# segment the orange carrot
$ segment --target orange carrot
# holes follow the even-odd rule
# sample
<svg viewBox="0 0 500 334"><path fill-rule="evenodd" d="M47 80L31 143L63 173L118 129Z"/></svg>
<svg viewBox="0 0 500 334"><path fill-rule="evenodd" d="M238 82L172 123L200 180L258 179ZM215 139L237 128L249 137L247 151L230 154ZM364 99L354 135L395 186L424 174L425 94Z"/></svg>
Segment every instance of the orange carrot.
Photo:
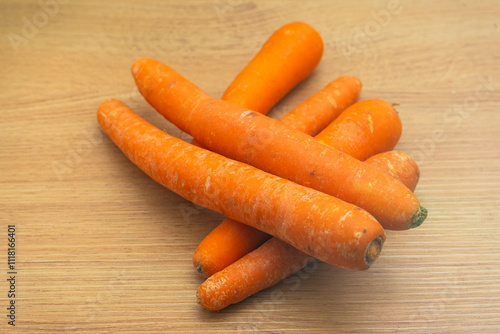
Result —
<svg viewBox="0 0 500 334"><path fill-rule="evenodd" d="M265 114L285 95L295 86L309 75L319 63L323 52L323 41L317 31L308 24L301 22L294 22L285 25L276 31L263 46L252 60L239 74L228 87L221 98L233 102L251 110Z"/></svg>
<svg viewBox="0 0 500 334"><path fill-rule="evenodd" d="M370 99L357 102L348 108L326 128L315 137L319 141L335 148L339 149L357 159L364 160L375 154L391 150L396 144L400 138L402 127L400 119L390 104L380 99ZM357 139L353 140L353 133Z"/></svg>
<svg viewBox="0 0 500 334"><path fill-rule="evenodd" d="M238 233L239 223L224 222L224 230L217 228L208 235L199 246L195 254L197 270L210 276L199 288L197 294L198 303L207 309L216 311L241 301L249 296L278 283L315 259L276 238L272 238L256 249L252 251L259 243L248 244L242 243L242 238ZM390 131L394 129L400 132L400 122L398 118L391 117L393 110L382 103L382 112L371 113L373 128L367 127L360 131L355 131L339 122L336 127L327 127L336 133L328 137L333 141L339 132L345 139L350 137L353 142L361 138L361 144L355 147L367 151L363 146L378 147L385 143L389 149L393 140L390 135L367 136L362 132L378 133L381 124ZM403 182L410 190L414 190L419 178L419 169L415 162L405 153L398 151L390 151L371 156L365 162ZM213 250L218 243L224 238L224 231L232 230L232 237L229 241L225 241L225 248L232 258L229 262L227 257L221 257L217 251L201 255L201 250ZM250 236L253 242L264 234L254 229L245 233ZM343 122L353 123L356 117L343 117ZM366 119L366 113L362 112L356 115ZM326 128L322 135L328 135ZM352 107L343 112L347 114ZM241 257L238 261L235 253ZM373 146L373 141L380 141ZM389 113L389 118L384 112Z"/></svg>
<svg viewBox="0 0 500 334"><path fill-rule="evenodd" d="M293 22L283 26L272 34L255 56L230 84L221 99L232 102L249 109L265 114L285 95L300 82L313 72L322 57L323 49L323 41L317 31L308 24L301 22ZM344 89L344 85L353 84L347 80L339 85L338 90ZM198 142L193 139L192 144L200 146ZM343 101L339 101L337 109L341 107Z"/></svg>
<svg viewBox="0 0 500 334"><path fill-rule="evenodd" d="M358 98L362 87L361 82L358 78L347 76L343 76L328 84L327 86L312 96L304 102L284 116L279 120L284 124L307 134L314 136L329 124L347 108L355 102Z"/></svg>
<svg viewBox="0 0 500 334"><path fill-rule="evenodd" d="M193 265L199 274L205 277L209 277L225 268L245 255L257 248L263 243L268 240L271 236L261 231L240 223L231 219L226 218L213 230L203 239L196 249L193 255ZM414 160L406 154L400 151L388 151L374 156L366 160L365 162L399 180L411 190L414 190L419 178L419 170ZM269 257L275 257L276 255L270 252Z"/></svg>
<svg viewBox="0 0 500 334"><path fill-rule="evenodd" d="M220 271L213 271L211 276L200 286L197 293L198 303L208 310L220 310L232 304L239 302L261 290L271 287L316 259L292 247L286 243L276 238L272 238L261 246L250 252L234 262L227 261L224 266L219 266ZM374 156L366 160L366 162L390 174L394 177L403 181L412 191L418 182L419 174L419 168L410 157L399 151L389 151ZM208 240L215 242L223 237L223 233L214 233L217 229L207 236ZM214 260L212 256L207 256L203 260L210 265ZM233 232L231 242L238 242L237 232ZM262 232L255 229L247 233L251 235ZM234 224L227 226L237 229L239 225ZM209 270L215 268L208 265ZM226 244L227 249L231 244Z"/></svg>
<svg viewBox="0 0 500 334"><path fill-rule="evenodd" d="M355 206L331 196L297 184L245 164L195 146L168 135L145 121L118 100L109 100L100 105L97 114L99 123L104 131L129 159L156 181L170 190L195 203L220 213L277 237L308 254L331 264L355 270L363 270L368 268L378 255L385 239L385 232L378 222L367 212Z"/></svg>
<svg viewBox="0 0 500 334"><path fill-rule="evenodd" d="M198 303L208 310L214 311L218 311L232 304L238 303L251 295L276 284L316 259L292 247L288 244L276 238L272 238L255 250L246 255L223 270L216 273L204 281L198 289L197 294Z"/></svg>
<svg viewBox="0 0 500 334"><path fill-rule="evenodd" d="M231 219L226 218L213 230L203 239L196 249L193 255L193 265L199 274L206 278L223 269L240 258L258 247L272 236L259 230Z"/></svg>
<svg viewBox="0 0 500 334"><path fill-rule="evenodd" d="M400 151L395 150L377 154L370 157L365 162L393 177L399 180L404 184L412 191L414 191L418 182L420 174L419 167L413 159L405 153Z"/></svg>
<svg viewBox="0 0 500 334"><path fill-rule="evenodd" d="M140 92L151 105L170 121L182 130L190 134L205 147L224 156L247 163L265 171L334 196L365 209L373 215L386 228L398 230L419 226L426 217L426 210L421 206L415 195L400 182L368 165L355 159L344 153L321 143L310 136L263 115L223 100L210 98L199 88L166 65L148 58L142 58L133 63L132 72Z"/></svg>
<svg viewBox="0 0 500 334"><path fill-rule="evenodd" d="M220 270L254 249L271 237L263 232L226 218L219 226L205 237L195 251L193 257L193 265L201 275L207 277ZM280 120L288 126L310 134L318 131L325 127L345 108L356 101L360 93L361 83L357 78L345 76L335 80L294 109ZM249 95L247 101L252 99Z"/></svg>

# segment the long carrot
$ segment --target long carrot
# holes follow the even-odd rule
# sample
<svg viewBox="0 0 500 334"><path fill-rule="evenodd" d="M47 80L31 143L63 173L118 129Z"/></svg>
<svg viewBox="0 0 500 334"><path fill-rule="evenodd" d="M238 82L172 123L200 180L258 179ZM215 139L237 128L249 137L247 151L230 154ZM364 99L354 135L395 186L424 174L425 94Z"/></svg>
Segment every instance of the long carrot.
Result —
<svg viewBox="0 0 500 334"><path fill-rule="evenodd" d="M208 270L214 270L206 281L201 284L197 292L198 303L208 310L218 311L228 306L239 302L261 290L271 287L316 259L292 247L286 243L276 238L272 238L254 250L244 254L238 259L233 262L228 261L217 268L209 266L220 258L216 251L214 257L207 253L205 258L200 258L200 264L208 264ZM385 170L396 178L403 180L408 187L414 189L419 177L418 167L411 158L402 152L396 151L388 151L372 157L365 161L382 170ZM212 242L208 245L214 246L225 235L217 230L222 224L206 237ZM231 243L240 240L237 236L237 232L232 232L232 239L225 246L231 248ZM230 227L237 231L240 223L227 224L226 229ZM248 232L249 235L263 233L254 229ZM235 244L233 251L240 248ZM206 249L214 249L210 247Z"/></svg>
<svg viewBox="0 0 500 334"><path fill-rule="evenodd" d="M278 283L315 259L276 238L272 238L256 249L252 251L259 243L250 244L242 242L244 238L237 233L240 227L239 223L234 222L220 225L204 239L195 252L196 267L199 272L208 274L209 278L200 286L197 292L198 303L208 310L216 311L241 301L249 296ZM352 153L363 152L370 154L379 151L381 146L390 150L396 143L401 130L401 122L390 106L382 102L375 101L380 107L370 114L371 108L358 107L358 103L345 110L335 127L329 126L321 133L333 143L336 135L340 135L343 140L336 147L342 149L347 142ZM415 162L405 153L398 151L389 151L372 156L365 162L403 182L410 190L414 190L419 178L419 169ZM228 255L222 256L217 252L216 247L225 235L224 231L231 231L231 240L225 240L225 249L233 256L232 261L227 261ZM254 241L263 234L260 230L246 231L246 235L251 236L250 241ZM363 127L353 127L348 125L363 123L369 117L371 126ZM359 142L358 146L353 146L350 142ZM242 257L238 260L234 253ZM240 244L248 247L243 249ZM381 130L389 132L384 134Z"/></svg>
<svg viewBox="0 0 500 334"><path fill-rule="evenodd" d="M275 236L310 255L334 265L355 270L366 270L379 254L385 237L385 232L378 222L367 212L353 205L326 194L314 190L190 144L168 135L145 121L120 101L116 100L107 100L98 108L97 117L102 129L123 152L134 163L153 179L168 189L197 204L218 212Z"/></svg>
<svg viewBox="0 0 500 334"><path fill-rule="evenodd" d="M232 102L249 109L265 114L291 89L300 81L310 74L317 65L322 55L322 40L318 33L306 23L296 22L281 27L273 34L257 54L229 86L221 99ZM201 275L208 276L220 270L257 247L270 238L269 235L239 222L226 218L198 246L193 256L193 264ZM324 128L347 107L358 99L362 84L357 78L345 76L335 80L285 116L281 121L290 126L312 135ZM201 145L194 139L191 144Z"/></svg>
<svg viewBox="0 0 500 334"><path fill-rule="evenodd" d="M254 250L243 254L242 257L234 261L228 261L216 268L210 265L219 259L226 260L218 256L217 252L199 258L200 265L207 270L212 270L210 277L201 284L197 292L198 303L208 310L217 311L233 304L237 303L258 292L274 285L310 263L316 259L294 248L277 238L272 238ZM389 151L370 157L366 162L388 173L394 177L403 181L408 188L414 190L419 178L419 168L412 159L404 153L399 151ZM240 223L234 222L234 224L221 224L205 238L210 241L209 245L214 246L225 235L223 230L217 230L224 225L226 230L231 229L235 230L230 234L231 238L225 245L226 249L234 245L239 249L238 245L232 243L241 241L238 234ZM256 239L255 235L266 235L260 231L254 229L246 233ZM213 250L212 246L201 249ZM260 245L256 243L251 246ZM233 248L227 251L232 252Z"/></svg>
<svg viewBox="0 0 500 334"><path fill-rule="evenodd" d="M334 196L365 209L369 212L386 228L398 230L419 226L423 221L427 213L413 193L400 182L368 165L355 159L344 153L321 143L310 136L284 125L273 119L226 101L211 98L195 85L166 65L152 59L142 58L135 62L132 68L133 75L140 92L152 106L171 122L184 131L190 134L205 147L230 158L244 162L271 173Z"/></svg>
<svg viewBox="0 0 500 334"><path fill-rule="evenodd" d="M228 218L226 218L200 242L193 255L193 265L199 274L205 277L209 277L225 268L248 253L252 251L268 240L271 236L263 232ZM419 169L414 160L402 151L388 151L376 155L366 160L365 162L399 180L412 191L415 189L419 178ZM275 254L269 254L270 257L275 257Z"/></svg>
<svg viewBox="0 0 500 334"><path fill-rule="evenodd" d="M323 52L323 41L318 32L308 24L301 22L294 22L285 25L273 33L255 56L230 84L221 98L233 102L251 110L265 114L285 95L295 86L309 75L319 63Z"/></svg>
<svg viewBox="0 0 500 334"><path fill-rule="evenodd" d="M342 151L359 160L365 160L372 155L391 150L396 144L400 137L402 129L402 125L398 116L390 104L380 99L370 99L360 101L352 105L315 137L319 141ZM356 134L356 140L353 140L353 134Z"/></svg>
<svg viewBox="0 0 500 334"><path fill-rule="evenodd" d="M227 218L205 237L195 251L193 257L193 265L201 275L207 277L227 266L254 249L270 238L269 235L240 223ZM327 86L298 106L280 120L288 126L309 134L313 134L325 127L347 107L356 101L360 93L361 83L356 77L343 76L331 82ZM245 101L251 101L252 97L248 96Z"/></svg>

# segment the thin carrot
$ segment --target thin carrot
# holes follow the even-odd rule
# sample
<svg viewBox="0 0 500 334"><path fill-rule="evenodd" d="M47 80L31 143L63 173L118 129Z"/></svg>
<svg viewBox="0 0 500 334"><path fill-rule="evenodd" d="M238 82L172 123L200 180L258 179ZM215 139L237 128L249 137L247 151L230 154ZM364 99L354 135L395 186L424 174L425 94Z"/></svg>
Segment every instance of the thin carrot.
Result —
<svg viewBox="0 0 500 334"><path fill-rule="evenodd" d="M370 99L357 102L349 107L336 119L315 137L319 141L342 151L359 160L364 160L373 155L393 149L400 137L402 129L401 121L396 113L390 104L380 99ZM353 134L357 137L353 141Z"/></svg>
<svg viewBox="0 0 500 334"><path fill-rule="evenodd" d="M286 243L276 238L272 238L255 250L247 254L239 260L205 280L200 286L197 291L197 297L198 303L208 310L214 311L218 311L232 304L238 303L251 295L276 284L316 259L309 256Z"/></svg>
<svg viewBox="0 0 500 334"><path fill-rule="evenodd" d="M320 61L323 51L323 41L318 32L308 24L301 22L294 22L285 25L272 34L262 48L230 84L221 98L230 101L257 112L265 114L284 96L295 86L311 74Z"/></svg>
<svg viewBox="0 0 500 334"><path fill-rule="evenodd" d="M168 189L197 204L218 212L275 236L310 255L334 265L355 270L363 270L368 268L378 255L385 239L385 232L378 222L367 212L354 205L342 201L334 197L297 184L242 163L190 144L169 135L146 122L120 101L116 100L107 100L98 108L97 117L102 129L123 152L128 158L153 179Z"/></svg>
<svg viewBox="0 0 500 334"><path fill-rule="evenodd" d="M365 162L393 177L399 180L412 191L414 191L418 182L420 174L419 168L415 161L410 156L403 152L395 150L377 154L368 158Z"/></svg>
<svg viewBox="0 0 500 334"><path fill-rule="evenodd" d="M227 266L265 242L271 236L230 219L225 219L221 224L204 238L195 251L193 257L193 265L201 275L207 277ZM294 109L280 120L288 126L310 134L317 132L328 125L342 110L357 100L361 87L361 82L357 78L345 76L335 80ZM249 95L246 100L252 100Z"/></svg>
<svg viewBox="0 0 500 334"><path fill-rule="evenodd" d="M354 103L358 99L362 86L361 81L357 78L349 76L342 76L328 84L328 85L295 108L280 119L282 123L312 136L316 135L335 119L348 107Z"/></svg>
<svg viewBox="0 0 500 334"><path fill-rule="evenodd" d="M368 165L355 159L344 153L321 143L310 136L263 115L223 100L210 98L199 88L166 65L148 58L141 58L134 63L132 70L136 83L141 93L151 105L176 126L191 135L205 147L224 156L247 163L268 172L334 196L365 209L369 212L386 228L398 230L419 226L423 221L427 213L413 193L400 182Z"/></svg>

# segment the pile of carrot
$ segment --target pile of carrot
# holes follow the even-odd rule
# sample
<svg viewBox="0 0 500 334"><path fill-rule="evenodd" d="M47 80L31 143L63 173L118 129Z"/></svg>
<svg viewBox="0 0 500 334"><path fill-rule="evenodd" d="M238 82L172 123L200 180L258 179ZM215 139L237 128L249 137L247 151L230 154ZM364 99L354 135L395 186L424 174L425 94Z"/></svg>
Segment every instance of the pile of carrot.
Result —
<svg viewBox="0 0 500 334"><path fill-rule="evenodd" d="M402 122L390 103L376 98L359 100L362 86L360 79L350 76L340 76L278 120L265 116L275 104L315 70L323 54L323 42L317 31L306 23L294 22L279 28L229 86L220 99L210 97L194 84L165 64L149 58L138 59L132 66L132 73L139 91L150 105L176 126L193 137L192 143L171 136L148 123L122 102L112 99L104 102L98 107L97 116L101 128L129 159L153 179L170 190L195 203L224 214L227 218L203 239L194 252L193 265L197 272L206 278L196 293L198 303L208 310L218 311L264 289L271 287L313 261L318 260L350 270L367 270L379 256L386 237L385 230L404 230L420 226L428 214L413 192L419 179L419 168L410 156L394 149L402 133Z"/></svg>

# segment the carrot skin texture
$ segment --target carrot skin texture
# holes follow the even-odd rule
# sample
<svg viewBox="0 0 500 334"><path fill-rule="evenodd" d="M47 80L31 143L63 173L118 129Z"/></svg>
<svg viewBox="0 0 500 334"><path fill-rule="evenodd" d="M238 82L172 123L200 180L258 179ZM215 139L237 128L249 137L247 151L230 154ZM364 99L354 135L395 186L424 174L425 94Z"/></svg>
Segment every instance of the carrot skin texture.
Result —
<svg viewBox="0 0 500 334"><path fill-rule="evenodd" d="M257 112L265 114L295 86L313 72L322 57L323 51L323 41L318 32L308 24L301 22L293 22L283 26L272 34L261 49L230 84L221 98Z"/></svg>
<svg viewBox="0 0 500 334"><path fill-rule="evenodd" d="M229 101L260 113L265 114L285 95L294 87L312 73L320 61L323 51L323 42L318 32L308 24L301 22L293 22L283 26L273 33L253 58L230 84L222 96L223 100ZM222 236L216 240L210 237L203 239L193 255L193 265L201 275L206 276L220 270L254 249L270 238L269 234L227 218L208 236ZM351 85L357 88L355 78L348 78L336 85L335 89L344 90L344 86ZM344 106L341 102L336 107L330 106L334 111ZM192 144L201 146L197 141L193 139Z"/></svg>
<svg viewBox="0 0 500 334"><path fill-rule="evenodd" d="M259 248L263 243L269 239L269 235L261 231L227 218L207 235L197 247L193 255L193 264L199 274L205 277L209 277L222 270L247 254ZM364 162L399 180L413 192L419 180L419 168L413 159L403 152L399 151L389 151L375 155ZM277 257L272 248L268 248L267 253L267 257ZM303 258L299 256L299 260L294 263L295 267L299 265ZM248 275L254 275L249 272Z"/></svg>
<svg viewBox="0 0 500 334"><path fill-rule="evenodd" d="M342 76L331 82L321 90L310 97L305 101L281 118L279 121L288 126L312 136L315 136L342 113L348 107L357 101L362 87L361 81L357 78L349 76Z"/></svg>
<svg viewBox="0 0 500 334"><path fill-rule="evenodd" d="M107 100L98 108L97 117L102 129L130 160L156 181L168 189L195 203L220 213L277 237L308 254L331 264L354 270L365 270L376 259L370 255L373 248L381 247L385 238L385 232L378 222L366 211L328 195L300 185L185 142L169 135L146 122L120 101L116 100Z"/></svg>
<svg viewBox="0 0 500 334"><path fill-rule="evenodd" d="M193 265L201 275L207 277L224 268L251 251L268 239L268 235L259 230L253 229L229 219L225 219L218 227L204 238L193 254ZM309 134L313 134L324 128L348 106L356 101L359 96L361 88L361 81L355 77L343 76L333 81L283 117L280 121L288 126ZM247 96L243 102L252 100L252 96Z"/></svg>
<svg viewBox="0 0 500 334"><path fill-rule="evenodd" d="M208 310L214 311L218 311L232 304L237 303L254 294L281 281L309 263L316 259L294 248L288 244L276 238L272 238L256 250L247 254L239 260L205 280L200 286L197 291L197 297L198 303ZM271 254L275 256L268 256Z"/></svg>
<svg viewBox="0 0 500 334"><path fill-rule="evenodd" d="M271 238L270 240L238 260L224 267L221 271L215 272L200 286L197 292L198 303L208 310L217 311L233 304L237 303L262 290L271 287L313 261L315 259L276 238ZM419 170L417 164L405 153L398 151L390 151L371 156L366 162L402 181L409 189L414 190L419 178ZM241 277L250 279L242 281Z"/></svg>
<svg viewBox="0 0 500 334"><path fill-rule="evenodd" d="M259 51L231 83L223 94L222 99L232 102L249 109L266 115L274 105L294 87L312 73L317 66L322 56L323 50L323 42L318 32L311 26L303 22L291 22L277 29L264 44ZM200 146L197 141L193 139L192 144ZM348 80L342 85L351 84Z"/></svg>
<svg viewBox="0 0 500 334"><path fill-rule="evenodd" d="M205 147L227 157L247 163L268 172L334 196L367 210L386 228L397 230L406 229L422 222L425 216L418 200L402 183L344 153L322 144L310 136L282 124L277 121L227 101L210 98L197 87L167 66L151 59L142 58L133 63L132 72L140 92L150 104L166 118L184 131L190 134Z"/></svg>
<svg viewBox="0 0 500 334"><path fill-rule="evenodd" d="M349 107L336 119L315 137L319 141L325 144L340 150L359 160L365 160L371 156L380 153L391 150L395 147L401 135L402 129L402 124L397 114L389 103L379 99L369 99L357 102ZM353 140L353 134L356 134L356 140Z"/></svg>
<svg viewBox="0 0 500 334"><path fill-rule="evenodd" d="M395 150L381 153L372 156L364 161L367 163L389 175L399 180L408 188L412 191L414 191L419 180L420 174L419 168L415 161L407 154L401 151Z"/></svg>

